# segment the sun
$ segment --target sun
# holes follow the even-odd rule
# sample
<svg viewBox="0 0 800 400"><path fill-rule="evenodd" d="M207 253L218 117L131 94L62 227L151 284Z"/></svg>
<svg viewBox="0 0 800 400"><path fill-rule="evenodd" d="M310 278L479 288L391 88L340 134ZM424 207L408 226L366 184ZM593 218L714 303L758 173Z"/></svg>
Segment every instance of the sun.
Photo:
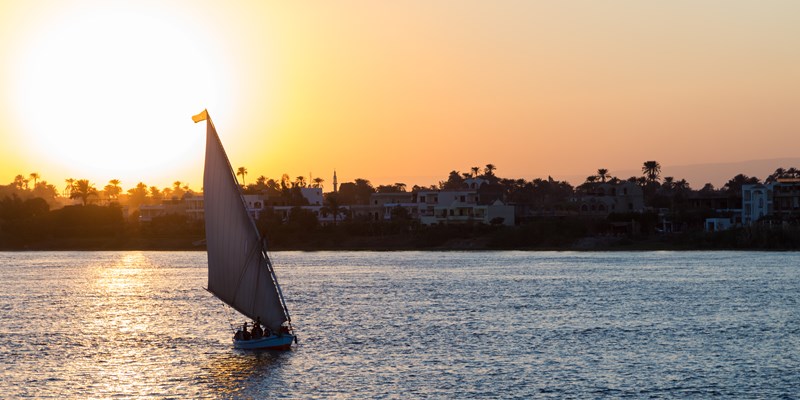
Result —
<svg viewBox="0 0 800 400"><path fill-rule="evenodd" d="M77 2L55 17L41 23L36 34L30 37L17 58L13 91L15 113L26 136L25 141L38 158L88 176L134 180L159 175L199 157L202 147L202 136L197 134L190 117L205 108L226 109L232 106L227 79L229 75L224 56L214 52L206 31L188 17L162 9L112 2L93 3L91 8Z"/></svg>

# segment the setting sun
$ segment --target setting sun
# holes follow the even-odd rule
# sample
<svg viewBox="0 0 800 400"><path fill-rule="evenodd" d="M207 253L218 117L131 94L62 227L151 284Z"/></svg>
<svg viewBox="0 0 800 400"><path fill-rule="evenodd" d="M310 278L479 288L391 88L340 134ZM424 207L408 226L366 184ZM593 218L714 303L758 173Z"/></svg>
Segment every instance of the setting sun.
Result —
<svg viewBox="0 0 800 400"><path fill-rule="evenodd" d="M203 139L193 131L187 117L207 106L231 100L229 79L230 73L222 59L215 59L203 32L191 23L167 12L157 13L142 7L103 2L91 7L64 8L56 17L40 20L41 28L28 38L13 61L15 78L9 90L17 101L13 104L20 128L26 132L25 142L30 153L77 174L95 171L108 178L119 178L132 184L199 159Z"/></svg>

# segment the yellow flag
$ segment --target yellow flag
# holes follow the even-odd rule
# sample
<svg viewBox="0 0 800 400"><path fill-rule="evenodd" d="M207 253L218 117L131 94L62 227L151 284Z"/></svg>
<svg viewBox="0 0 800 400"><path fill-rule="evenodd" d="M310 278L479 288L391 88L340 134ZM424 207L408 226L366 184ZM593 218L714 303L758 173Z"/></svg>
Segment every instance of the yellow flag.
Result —
<svg viewBox="0 0 800 400"><path fill-rule="evenodd" d="M206 120L208 118L208 114L207 110L205 110L200 113L196 115L195 114L192 118L195 123Z"/></svg>

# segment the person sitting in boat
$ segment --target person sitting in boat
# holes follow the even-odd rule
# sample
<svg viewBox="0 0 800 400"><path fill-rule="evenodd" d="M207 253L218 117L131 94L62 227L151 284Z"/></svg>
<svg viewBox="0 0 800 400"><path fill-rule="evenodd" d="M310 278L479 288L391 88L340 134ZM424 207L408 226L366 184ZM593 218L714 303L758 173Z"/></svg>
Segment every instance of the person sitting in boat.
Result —
<svg viewBox="0 0 800 400"><path fill-rule="evenodd" d="M247 340L251 339L251 336L247 329L247 323L245 322L235 336L235 339L240 340ZM241 335L238 334L241 333ZM236 337L239 336L238 338Z"/></svg>
<svg viewBox="0 0 800 400"><path fill-rule="evenodd" d="M263 335L263 331L261 327L261 324L260 317L257 317L257 319L254 323L251 333L252 338L254 339L258 339L262 337Z"/></svg>

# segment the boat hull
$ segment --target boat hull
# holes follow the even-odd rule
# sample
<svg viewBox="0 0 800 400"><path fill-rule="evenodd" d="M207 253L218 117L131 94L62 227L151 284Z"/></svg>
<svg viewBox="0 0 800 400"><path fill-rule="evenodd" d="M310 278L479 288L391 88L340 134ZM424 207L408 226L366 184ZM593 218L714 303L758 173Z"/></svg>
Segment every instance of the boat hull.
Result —
<svg viewBox="0 0 800 400"><path fill-rule="evenodd" d="M285 334L281 336L271 336L257 339L243 340L238 340L234 339L233 342L234 348L238 349L253 350L289 350L293 341L294 341L295 336L290 334Z"/></svg>

